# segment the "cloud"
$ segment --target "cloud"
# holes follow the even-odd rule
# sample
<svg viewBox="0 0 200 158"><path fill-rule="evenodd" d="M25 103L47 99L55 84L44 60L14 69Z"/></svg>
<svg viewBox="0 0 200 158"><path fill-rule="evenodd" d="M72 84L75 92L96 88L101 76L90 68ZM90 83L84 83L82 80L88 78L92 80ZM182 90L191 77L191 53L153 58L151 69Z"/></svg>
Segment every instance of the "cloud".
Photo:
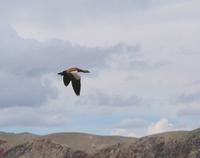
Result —
<svg viewBox="0 0 200 158"><path fill-rule="evenodd" d="M199 3L195 0L188 1L184 0L171 0L166 2L151 0L136 0L132 1L128 0L122 1L115 1L111 0L107 1L87 0L83 1L79 0L74 1L68 0L67 1L61 0L58 1L52 0L47 4L43 1L33 1L28 3L23 0L19 2L17 1L3 1L0 9L1 11L1 19L15 27L18 33L23 36L43 40L54 38L64 39L85 45L96 45L94 46L113 44L121 42L132 43L143 43L152 47L154 42L158 44L173 45L176 49L178 44L184 45L190 42L194 44L192 41L197 37L198 42L198 37L196 36L199 27L198 18ZM174 36L172 40L171 36Z"/></svg>
<svg viewBox="0 0 200 158"><path fill-rule="evenodd" d="M0 38L1 44L0 49L3 54L1 54L0 63L0 71L1 81L0 86L2 90L0 94L0 107L11 106L38 106L46 102L50 98L56 98L58 94L57 88L52 87L51 78L57 76L57 72L61 71L67 67L74 66L95 69L101 69L106 66L108 60L112 54L120 54L126 53L137 54L138 52L137 47L133 46L129 46L122 43L108 48L98 47L90 48L72 44L64 41L55 39L42 43L32 39L24 39L19 36L12 28L6 25L0 25L0 32L3 34ZM100 105L101 99L107 99L107 104L117 105L130 102L122 99L114 98L117 100L113 102L106 96L101 95L97 101ZM131 98L137 102L140 99L136 98ZM43 80L45 80L46 84L42 84ZM94 99L98 95L93 95Z"/></svg>
<svg viewBox="0 0 200 158"><path fill-rule="evenodd" d="M2 69L11 73L19 75L25 75L29 76L34 75L39 75L51 72L57 72L59 68L65 68L68 66L77 65L77 66L98 68L105 65L106 60L108 60L112 54L118 54L125 53L138 54L139 51L136 46L130 46L122 43L111 47L106 48L102 47L96 47L92 48L72 44L72 43L57 39L53 39L42 43L32 39L27 39L21 38L11 27L5 26L1 26L0 30L2 34L0 41L1 41L1 46L0 48L2 52L4 52L0 60L1 62L1 69Z"/></svg>
<svg viewBox="0 0 200 158"><path fill-rule="evenodd" d="M133 96L127 97L125 98L119 95L111 95L104 93L96 91L97 92L90 93L86 96L85 97L84 95L85 99L79 100L81 101L77 104L88 105L86 104L90 105L103 106L118 107L122 107L137 106L142 103L142 99L138 98L137 96Z"/></svg>
<svg viewBox="0 0 200 158"><path fill-rule="evenodd" d="M58 0L60 1L50 0L47 6L45 1L36 0L28 3L24 0L22 0L19 2L15 0L11 2L10 0L8 1L3 1L1 6L1 10L5 15L6 18L3 20L10 19L13 21L18 20L22 23L25 19L28 22L36 23L42 25L47 26L47 24L51 24L51 27L62 27L60 26L73 23L78 24L83 21L88 21L89 19L100 18L107 16L112 16L114 17L126 15L131 12L140 10L141 9L148 9L158 5L155 4L161 4L165 5L167 3L154 3L154 0L135 0L133 1L129 0L119 1L109 0L105 1L105 0L100 1L96 0L84 0L86 1L78 0L74 1L68 0ZM10 12L14 13L13 18ZM62 18L63 15L67 18ZM174 1L170 1L169 4ZM70 16L74 16L71 19ZM26 13L26 15L22 14Z"/></svg>
<svg viewBox="0 0 200 158"><path fill-rule="evenodd" d="M169 120L165 118L160 119L159 121L155 123L151 123L148 128L148 134L152 134L164 132L169 131L171 131L175 129L173 124L169 122Z"/></svg>
<svg viewBox="0 0 200 158"><path fill-rule="evenodd" d="M187 104L195 102L199 102L200 100L200 91L196 91L198 92L189 93L180 95L177 99L177 103L182 103Z"/></svg>
<svg viewBox="0 0 200 158"><path fill-rule="evenodd" d="M0 95L0 108L4 107L15 106L39 106L50 98L56 98L57 96L57 90L52 87L51 84L51 80L45 77L45 81L42 85L43 76L31 77L26 77L19 75L15 75L2 71L0 71L1 82L0 83L1 90Z"/></svg>
<svg viewBox="0 0 200 158"><path fill-rule="evenodd" d="M199 86L200 84L200 80L196 80L192 82L189 86Z"/></svg>
<svg viewBox="0 0 200 158"><path fill-rule="evenodd" d="M69 123L69 118L62 113L57 113L52 109L47 109L47 107L34 108L32 107L9 107L11 108L7 108L1 109L0 114L0 124L1 128L6 127L54 127L58 126L57 127L61 126L66 125Z"/></svg>
<svg viewBox="0 0 200 158"><path fill-rule="evenodd" d="M182 106L178 108L176 112L178 116L189 116L193 117L198 116L200 115L200 110L199 103L194 103L190 104L182 105Z"/></svg>

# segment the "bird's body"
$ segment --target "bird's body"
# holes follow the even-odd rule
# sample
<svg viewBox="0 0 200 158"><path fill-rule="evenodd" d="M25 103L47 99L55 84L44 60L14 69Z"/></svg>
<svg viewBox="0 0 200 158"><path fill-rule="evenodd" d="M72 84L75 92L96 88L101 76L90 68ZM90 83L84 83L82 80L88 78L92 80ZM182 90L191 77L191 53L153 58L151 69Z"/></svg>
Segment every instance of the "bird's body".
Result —
<svg viewBox="0 0 200 158"><path fill-rule="evenodd" d="M59 73L58 74L63 76L63 81L66 87L67 86L68 86L71 80L72 84L72 86L74 90L74 91L78 97L80 95L81 85L81 78L79 74L77 73L81 72L85 73L89 73L89 71L87 70L80 69L76 67L71 67L73 68L70 68Z"/></svg>

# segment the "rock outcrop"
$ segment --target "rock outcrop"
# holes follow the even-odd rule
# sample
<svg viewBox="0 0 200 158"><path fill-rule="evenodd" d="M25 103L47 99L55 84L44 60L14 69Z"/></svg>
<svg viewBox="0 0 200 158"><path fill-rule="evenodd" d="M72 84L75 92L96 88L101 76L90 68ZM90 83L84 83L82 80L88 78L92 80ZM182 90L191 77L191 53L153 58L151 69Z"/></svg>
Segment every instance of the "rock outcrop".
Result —
<svg viewBox="0 0 200 158"><path fill-rule="evenodd" d="M93 157L96 158L200 158L200 129L189 132L172 132L144 137L139 139L133 143L128 143L130 144L125 143L117 145L98 151Z"/></svg>

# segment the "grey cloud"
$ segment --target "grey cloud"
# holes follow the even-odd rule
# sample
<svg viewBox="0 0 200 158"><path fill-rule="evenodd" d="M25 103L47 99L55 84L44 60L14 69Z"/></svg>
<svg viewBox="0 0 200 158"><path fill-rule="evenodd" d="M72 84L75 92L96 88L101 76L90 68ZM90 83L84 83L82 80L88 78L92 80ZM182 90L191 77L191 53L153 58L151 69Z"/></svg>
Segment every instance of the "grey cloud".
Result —
<svg viewBox="0 0 200 158"><path fill-rule="evenodd" d="M120 44L109 48L104 48L98 47L92 48L84 47L77 45L72 45L71 43L56 39L44 43L40 43L34 40L30 39L23 39L18 36L14 30L5 28L7 29L5 31L3 27L2 34L2 38L0 38L1 44L0 49L3 53L0 60L0 65L3 70L19 75L29 75L27 76L43 74L49 72L57 72L61 68L65 68L69 66L74 66L74 65L82 67L102 67L106 59L108 59L110 55L123 53L125 50L133 54L137 54L138 52L137 46L128 46L124 44Z"/></svg>
<svg viewBox="0 0 200 158"><path fill-rule="evenodd" d="M146 71L158 69L170 64L169 62L150 62L144 59L144 55L141 50L141 47L138 45L134 46L136 47L130 46L126 46L125 48L123 43L122 43L112 47L108 50L111 52L115 52L110 55L110 58L108 58L109 62L111 62L112 67L117 69L120 70L122 69L132 71Z"/></svg>
<svg viewBox="0 0 200 158"><path fill-rule="evenodd" d="M55 113L52 111L50 111L38 108L38 109L33 108L21 107L12 107L8 108L5 108L1 110L0 115L0 126L3 127L49 127L65 125L69 123L69 121L67 117L64 114L60 113Z"/></svg>
<svg viewBox="0 0 200 158"><path fill-rule="evenodd" d="M105 66L106 60L113 54L120 54L126 52L132 53L133 54L138 53L137 47L133 46L128 46L124 44L120 44L109 48L102 48L100 47L90 48L77 45L72 45L71 43L56 39L46 42L41 43L35 40L31 39L24 39L18 36L16 32L12 28L5 25L0 25L0 31L1 35L0 40L1 43L0 48L1 55L0 62L0 71L1 81L0 85L1 89L0 96L0 107L11 106L38 106L45 102L49 98L56 97L57 93L56 89L52 88L50 84L49 85L41 86L41 80L42 76L49 73L54 73L57 77L57 72L61 71L67 67L74 66L86 68L91 68L100 69ZM116 104L123 103L123 100L119 100L114 103L109 100L110 104Z"/></svg>
<svg viewBox="0 0 200 158"><path fill-rule="evenodd" d="M85 96L85 99L81 100L80 101L79 103L84 105L85 104L95 105L102 106L106 106L121 107L136 106L141 104L142 103L142 99L136 96L132 96L127 98L124 98L121 96L114 95L110 96L100 92L94 92L93 94L89 94L89 97Z"/></svg>
<svg viewBox="0 0 200 158"><path fill-rule="evenodd" d="M198 91L193 93L187 94L183 94L178 97L176 101L178 103L183 103L187 104L188 103L199 102L200 100L200 92Z"/></svg>
<svg viewBox="0 0 200 158"><path fill-rule="evenodd" d="M199 116L200 114L200 108L198 107L194 107L188 106L190 107L179 109L177 112L177 114L180 116Z"/></svg>
<svg viewBox="0 0 200 158"><path fill-rule="evenodd" d="M55 98L57 95L57 90L48 85L42 85L41 81L41 77L26 77L0 72L0 76L1 80L0 85L1 90L0 95L0 107L17 106L38 106L45 102L48 98Z"/></svg>
<svg viewBox="0 0 200 158"><path fill-rule="evenodd" d="M194 80L194 81L187 85L188 86L196 86L200 85L200 80Z"/></svg>
<svg viewBox="0 0 200 158"><path fill-rule="evenodd" d="M129 11L133 9L142 8L140 7L145 8L153 4L154 6L153 0L123 0L125 1L117 0L101 0L103 1L95 0L78 0L74 1L70 0L49 0L47 6L47 1L43 0L28 1L24 0L17 1L17 0L10 0L6 1L2 1L1 4L1 9L5 12L9 12L11 11L18 12L18 14L22 14L25 12L29 14L34 12L36 17L41 18L37 15L41 15L44 19L44 17L48 18L49 21L51 19L46 15L52 15L52 16L54 20L56 16L58 19L60 14L69 16L72 15L76 16L77 15L85 16L92 12L91 16L103 14L116 13L120 14L124 11ZM25 15L21 18L29 18L29 15ZM22 9L24 10L19 10Z"/></svg>
<svg viewBox="0 0 200 158"><path fill-rule="evenodd" d="M141 9L144 10L151 8L158 5L164 5L167 3L172 3L179 2L178 0L174 1L171 0L166 2L154 0L123 0L125 1L117 0L101 0L103 1L95 0L75 0L77 1L69 0L49 0L47 5L47 1L43 0L28 1L24 0L16 1L18 0L12 0L3 1L1 0L0 13L0 17L5 21L9 23L19 24L30 23L35 27L40 27L44 29L46 28L57 29L64 28L82 23L93 20L98 19L105 19L109 18L112 19L123 20L122 17L126 18L132 16L134 12Z"/></svg>
<svg viewBox="0 0 200 158"><path fill-rule="evenodd" d="M137 60L139 59L134 59L136 60L131 61L129 69L135 70L138 71L146 71L153 70L163 67L167 65L169 65L169 63L165 62L159 62L155 63L149 62L145 60L141 59Z"/></svg>

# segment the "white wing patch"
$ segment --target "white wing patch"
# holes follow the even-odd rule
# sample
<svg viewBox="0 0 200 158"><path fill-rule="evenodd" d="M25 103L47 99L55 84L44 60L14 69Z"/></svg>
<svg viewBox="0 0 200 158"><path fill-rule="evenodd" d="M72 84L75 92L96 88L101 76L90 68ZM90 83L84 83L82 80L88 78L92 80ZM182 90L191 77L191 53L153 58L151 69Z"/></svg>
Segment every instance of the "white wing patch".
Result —
<svg viewBox="0 0 200 158"><path fill-rule="evenodd" d="M71 73L76 80L80 80L81 79L80 75L76 72L78 71L72 71Z"/></svg>

